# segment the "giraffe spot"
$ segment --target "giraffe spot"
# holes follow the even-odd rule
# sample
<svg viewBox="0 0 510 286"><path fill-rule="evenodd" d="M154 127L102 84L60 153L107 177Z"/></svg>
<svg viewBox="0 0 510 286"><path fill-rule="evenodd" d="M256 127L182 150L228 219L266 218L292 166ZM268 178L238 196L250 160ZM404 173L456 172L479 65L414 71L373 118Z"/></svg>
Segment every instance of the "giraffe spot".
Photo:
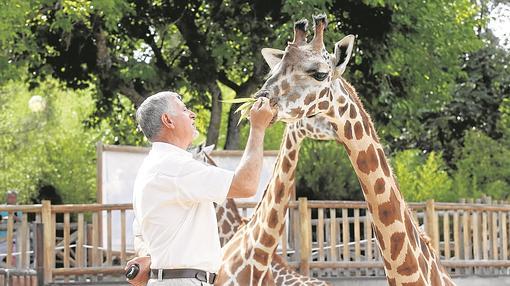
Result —
<svg viewBox="0 0 510 286"><path fill-rule="evenodd" d="M431 285L441 285L441 278L439 272L438 266L434 260L432 263L431 271L431 275L430 279Z"/></svg>
<svg viewBox="0 0 510 286"><path fill-rule="evenodd" d="M382 194L385 192L385 180L382 178L378 178L375 183L374 187L374 191L377 195Z"/></svg>
<svg viewBox="0 0 510 286"><path fill-rule="evenodd" d="M277 242L275 238L271 235L264 231L262 234L261 240L260 240L263 245L267 247L271 247L274 246Z"/></svg>
<svg viewBox="0 0 510 286"><path fill-rule="evenodd" d="M335 132L339 130L337 129L339 129L337 124L335 123L331 123L332 128L336 131Z"/></svg>
<svg viewBox="0 0 510 286"><path fill-rule="evenodd" d="M225 234L230 233L228 232L232 231L232 229L231 225L227 223L223 223L222 226L222 233Z"/></svg>
<svg viewBox="0 0 510 286"><path fill-rule="evenodd" d="M389 278L388 276L387 281L388 279L388 285L391 286L396 286L397 284L396 285L396 280L393 278Z"/></svg>
<svg viewBox="0 0 510 286"><path fill-rule="evenodd" d="M352 135L352 129L350 121L346 121L344 128L344 136L349 140L353 138Z"/></svg>
<svg viewBox="0 0 510 286"><path fill-rule="evenodd" d="M423 276L428 278L428 266L426 261L423 257L423 255L419 255L418 258L418 262L420 269L423 274ZM442 284L437 284L440 285Z"/></svg>
<svg viewBox="0 0 510 286"><path fill-rule="evenodd" d="M278 95L280 94L280 90L278 86L279 85L274 85L273 88L273 93L274 95Z"/></svg>
<svg viewBox="0 0 510 286"><path fill-rule="evenodd" d="M311 116L318 111L316 109L316 104L313 104L313 105L309 107L308 111L306 113L306 117L310 117Z"/></svg>
<svg viewBox="0 0 510 286"><path fill-rule="evenodd" d="M356 118L357 114L355 107L354 103L353 105L352 103L350 106L350 118L352 119Z"/></svg>
<svg viewBox="0 0 510 286"><path fill-rule="evenodd" d="M396 260L399 256L402 249L404 245L405 239L405 233L401 232L396 232L398 233L393 233L390 238L391 260Z"/></svg>
<svg viewBox="0 0 510 286"><path fill-rule="evenodd" d="M287 158L283 158L282 166L282 170L284 173L288 173L288 171L289 171L291 167L291 163L290 162Z"/></svg>
<svg viewBox="0 0 510 286"><path fill-rule="evenodd" d="M291 161L295 160L296 156L296 151L294 150L290 152L289 153L288 158L289 156L289 160L293 160Z"/></svg>
<svg viewBox="0 0 510 286"><path fill-rule="evenodd" d="M329 102L327 101L323 101L319 103L318 106L319 110L327 110L329 107Z"/></svg>
<svg viewBox="0 0 510 286"><path fill-rule="evenodd" d="M330 88L329 90L328 88L329 101L332 102L333 102L333 95Z"/></svg>
<svg viewBox="0 0 510 286"><path fill-rule="evenodd" d="M390 200L387 202L380 204L378 210L378 215L379 219L385 226L389 226L390 225L396 221L402 221L400 210L400 203L396 197L394 192L390 192Z"/></svg>
<svg viewBox="0 0 510 286"><path fill-rule="evenodd" d="M275 183L275 201L276 203L280 203L282 198L284 194L284 186L282 182L278 179Z"/></svg>
<svg viewBox="0 0 510 286"><path fill-rule="evenodd" d="M410 241L410 243L414 251L417 248L416 237L415 238L416 233L414 227L414 223L410 215L410 211L409 210L404 213L404 221L406 229L406 231ZM393 190L392 188L392 192L394 192Z"/></svg>
<svg viewBox="0 0 510 286"><path fill-rule="evenodd" d="M375 230L375 235L381 249L383 252L386 249L385 246L384 240L382 234L379 229L380 228L374 228Z"/></svg>
<svg viewBox="0 0 510 286"><path fill-rule="evenodd" d="M363 130L362 126L360 122L356 122L354 125L354 131L356 139L359 140L363 137Z"/></svg>
<svg viewBox="0 0 510 286"><path fill-rule="evenodd" d="M390 174L389 168L384 153L382 149L379 148L378 147L377 152L379 156L379 161L381 166L383 170L383 172L385 176L389 176Z"/></svg>
<svg viewBox="0 0 510 286"><path fill-rule="evenodd" d="M316 93L312 93L314 92L310 93L305 97L304 102L305 105L308 105L316 99Z"/></svg>
<svg viewBox="0 0 510 286"><path fill-rule="evenodd" d="M235 219L234 215L232 213L228 212L227 211L226 215L229 221L234 221Z"/></svg>
<svg viewBox="0 0 510 286"><path fill-rule="evenodd" d="M290 86L287 81L288 80L283 80L281 83L282 93L287 93L287 92L290 88Z"/></svg>
<svg viewBox="0 0 510 286"><path fill-rule="evenodd" d="M391 263L386 260L386 258L383 258L384 265L386 270L391 271L392 267L391 268Z"/></svg>
<svg viewBox="0 0 510 286"><path fill-rule="evenodd" d="M273 208L272 208L269 215L268 225L270 228L274 228L277 225L278 221L278 211Z"/></svg>
<svg viewBox="0 0 510 286"><path fill-rule="evenodd" d="M346 105L339 107L338 111L339 113L339 117L342 117L344 113L345 113L348 108L348 104L347 103Z"/></svg>
<svg viewBox="0 0 510 286"><path fill-rule="evenodd" d="M369 137L370 135L370 126L369 121L367 116L363 110L360 110L361 118L362 116L363 127L365 131L365 132Z"/></svg>
<svg viewBox="0 0 510 286"><path fill-rule="evenodd" d="M223 217L225 210L225 208L221 207L217 207L216 216L217 214L217 220L223 219L221 218Z"/></svg>
<svg viewBox="0 0 510 286"><path fill-rule="evenodd" d="M360 151L358 154L356 162L358 167L360 171L366 174L370 174L368 173L373 172L378 168L378 164L377 157L374 146L371 143L370 145L366 151Z"/></svg>
<svg viewBox="0 0 510 286"><path fill-rule="evenodd" d="M322 98L329 90L329 88L325 87L327 88L322 89L319 94L319 98Z"/></svg>
<svg viewBox="0 0 510 286"><path fill-rule="evenodd" d="M343 96L339 96L337 100L337 102L341 105L345 103L346 102L346 98Z"/></svg>
<svg viewBox="0 0 510 286"><path fill-rule="evenodd" d="M292 92L294 93L289 93L291 94L287 95L287 101L295 101L297 100L302 96L298 93L296 92Z"/></svg>
<svg viewBox="0 0 510 286"><path fill-rule="evenodd" d="M265 252L258 248L255 248L254 250L254 254L253 256L254 260L258 262L263 265L267 265L269 258L269 257L268 253Z"/></svg>
<svg viewBox="0 0 510 286"><path fill-rule="evenodd" d="M291 145L293 145L290 137L287 137L286 140L286 148L289 149L293 146Z"/></svg>
<svg viewBox="0 0 510 286"><path fill-rule="evenodd" d="M304 110L302 108L298 107L294 108L290 110L290 114L288 114L292 117L302 117L303 113L304 115Z"/></svg>
<svg viewBox="0 0 510 286"><path fill-rule="evenodd" d="M418 268L417 262L411 250L411 248L407 248L407 252L404 260L402 264L398 267L397 268L397 272L402 275L404 276L408 276L412 275L417 272Z"/></svg>
<svg viewBox="0 0 510 286"><path fill-rule="evenodd" d="M273 199L272 192L267 192L268 200L269 201L273 201Z"/></svg>

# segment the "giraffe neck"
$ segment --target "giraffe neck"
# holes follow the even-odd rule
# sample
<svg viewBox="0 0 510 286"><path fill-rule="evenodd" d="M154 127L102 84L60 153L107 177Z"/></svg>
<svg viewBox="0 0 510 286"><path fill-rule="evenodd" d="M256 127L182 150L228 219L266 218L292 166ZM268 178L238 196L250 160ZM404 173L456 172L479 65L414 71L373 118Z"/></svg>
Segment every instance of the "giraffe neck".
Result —
<svg viewBox="0 0 510 286"><path fill-rule="evenodd" d="M326 115L337 133L338 138L344 145L360 182L369 211L372 215L375 234L384 260L384 264L388 280L391 285L400 285L411 282L417 282L421 285L444 285L441 272L446 273L440 265L438 256L425 237L421 233L413 221L385 155L374 128L372 121L364 109L354 89L345 81L340 79L333 82L331 88L334 100L331 107ZM347 93L348 97L342 96Z"/></svg>
<svg viewBox="0 0 510 286"><path fill-rule="evenodd" d="M255 247L261 247L267 250L271 254L277 247L279 238L284 228L285 217L289 201L291 197L295 180L295 175L301 143L304 137L304 132L297 132L295 126L288 125L285 130L283 139L273 172L271 179L261 200L255 210L254 214L247 227L257 231L254 236ZM259 233L256 229L261 228Z"/></svg>

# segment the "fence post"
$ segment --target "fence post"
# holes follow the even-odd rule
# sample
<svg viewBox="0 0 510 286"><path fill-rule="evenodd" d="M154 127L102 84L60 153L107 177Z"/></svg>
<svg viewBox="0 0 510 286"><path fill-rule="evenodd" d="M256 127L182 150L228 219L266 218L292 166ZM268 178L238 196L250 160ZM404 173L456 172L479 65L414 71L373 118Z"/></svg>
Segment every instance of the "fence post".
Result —
<svg viewBox="0 0 510 286"><path fill-rule="evenodd" d="M44 247L43 243L44 239L44 227L42 223L35 223L35 259L35 265L37 276L37 285L39 286L43 286L44 284L44 269L45 271L44 264L45 259L44 256Z"/></svg>
<svg viewBox="0 0 510 286"><path fill-rule="evenodd" d="M311 242L310 238L311 236L309 226L310 222L310 218L308 214L308 209L307 198L299 198L300 234L300 272L302 275L309 276L309 261L311 250Z"/></svg>
<svg viewBox="0 0 510 286"><path fill-rule="evenodd" d="M434 201L435 200L431 199L426 201L426 219L427 217L426 229L427 235L429 235L431 239L432 245L437 252L439 253L439 238L438 231L436 214L435 210Z"/></svg>
<svg viewBox="0 0 510 286"><path fill-rule="evenodd" d="M44 239L43 238L44 266L44 283L46 284L52 282L52 276L53 260L54 250L52 245L52 241L54 238L53 226L51 208L51 202L48 200L42 200L42 220L44 231L43 235Z"/></svg>

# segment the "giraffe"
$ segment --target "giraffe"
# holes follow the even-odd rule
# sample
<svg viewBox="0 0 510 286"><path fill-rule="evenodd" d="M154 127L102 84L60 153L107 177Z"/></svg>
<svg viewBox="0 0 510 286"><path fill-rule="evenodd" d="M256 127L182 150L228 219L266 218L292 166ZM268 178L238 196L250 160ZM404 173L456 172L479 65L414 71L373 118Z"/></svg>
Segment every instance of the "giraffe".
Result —
<svg viewBox="0 0 510 286"><path fill-rule="evenodd" d="M273 172L272 177L261 200L257 206L251 219L239 228L233 237L223 247L223 254L222 265L219 271L215 285L276 285L271 265L279 267L274 272L281 275L281 279L276 279L276 283L283 283L288 276L292 276L292 273L284 263L282 259L277 258L273 264L273 257L281 235L284 230L285 217L295 177L295 172L300 146L304 138L309 137L320 140L331 140L335 138L335 133L330 124L325 118L317 117L313 119L303 119L287 125ZM328 285L323 281L313 284L316 279L302 276L299 280L290 279L288 284L277 284L281 285Z"/></svg>
<svg viewBox="0 0 510 286"><path fill-rule="evenodd" d="M228 199L222 204L216 204L215 207L218 224L218 228L220 243L222 247L233 237L235 233L242 225L246 224L250 220L242 217L233 199ZM275 285L280 286L302 286L306 285L321 286L325 286L330 285L326 282L315 278L302 275L295 271L286 263L284 258L273 251L271 266L271 270L273 274ZM326 123L324 119L305 119L297 125L299 130L301 128L307 137L320 140L332 139L334 135L330 125ZM199 150L194 150L194 157L209 164L217 166L216 162L208 155L214 148L214 146L199 146ZM292 190L288 190L290 193Z"/></svg>
<svg viewBox="0 0 510 286"><path fill-rule="evenodd" d="M302 118L313 117L319 114L325 116L335 130L337 138L344 146L360 182L369 211L373 218L373 226L378 245L383 257L386 276L389 285L455 285L444 268L440 264L438 253L433 249L427 236L419 230L412 217L401 194L395 177L388 163L370 117L365 110L355 90L342 76L350 58L355 37L350 34L335 44L334 53L330 55L324 47L323 36L327 23L325 15L314 16L314 38L308 43L306 38L307 20L297 21L294 27L294 40L282 51L274 49L263 49L262 53L271 70L268 78L256 95L267 97L276 111L275 120L291 123Z"/></svg>

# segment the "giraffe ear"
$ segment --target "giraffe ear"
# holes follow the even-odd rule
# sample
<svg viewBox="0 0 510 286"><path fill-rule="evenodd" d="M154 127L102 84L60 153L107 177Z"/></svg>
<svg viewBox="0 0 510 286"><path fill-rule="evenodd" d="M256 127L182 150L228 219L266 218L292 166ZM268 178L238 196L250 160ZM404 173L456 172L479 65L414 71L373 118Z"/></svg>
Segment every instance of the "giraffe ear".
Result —
<svg viewBox="0 0 510 286"><path fill-rule="evenodd" d="M270 48L263 48L261 51L263 57L272 70L274 66L280 62L285 52L281 50Z"/></svg>
<svg viewBox="0 0 510 286"><path fill-rule="evenodd" d="M348 35L341 40L335 44L335 48L334 52L333 63L335 67L334 77L338 77L343 74L349 61L351 56L354 43L355 37L354 35Z"/></svg>

